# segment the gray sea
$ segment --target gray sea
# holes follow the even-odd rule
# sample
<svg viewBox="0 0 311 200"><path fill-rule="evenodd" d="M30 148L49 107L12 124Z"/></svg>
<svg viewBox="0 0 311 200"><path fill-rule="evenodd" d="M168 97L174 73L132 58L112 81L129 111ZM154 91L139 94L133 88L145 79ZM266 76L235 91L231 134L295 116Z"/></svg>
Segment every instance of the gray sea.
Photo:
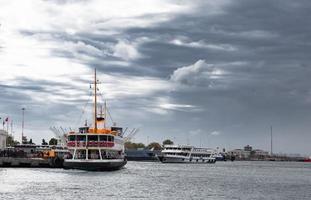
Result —
<svg viewBox="0 0 311 200"><path fill-rule="evenodd" d="M89 200L114 199L221 199L274 199L287 200L300 199L311 200L311 163L283 162L245 162L237 161L235 162L219 162L205 165L199 164L167 164L147 162L129 162L124 169L112 172L90 172L75 170L51 169L2 168L0 168L0 200L6 200L12 199L35 200L65 199L72 200L85 199Z"/></svg>

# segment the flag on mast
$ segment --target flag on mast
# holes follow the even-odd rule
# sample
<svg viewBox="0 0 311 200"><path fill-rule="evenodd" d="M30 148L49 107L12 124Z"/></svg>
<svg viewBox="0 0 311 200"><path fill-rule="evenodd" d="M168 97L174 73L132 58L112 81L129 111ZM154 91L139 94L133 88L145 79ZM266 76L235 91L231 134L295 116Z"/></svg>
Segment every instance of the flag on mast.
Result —
<svg viewBox="0 0 311 200"><path fill-rule="evenodd" d="M3 121L3 126L9 121L9 117L6 117Z"/></svg>
<svg viewBox="0 0 311 200"><path fill-rule="evenodd" d="M7 134L9 130L8 126L9 128L9 122L8 124L9 118L10 117L6 117L5 122L6 124L7 122Z"/></svg>

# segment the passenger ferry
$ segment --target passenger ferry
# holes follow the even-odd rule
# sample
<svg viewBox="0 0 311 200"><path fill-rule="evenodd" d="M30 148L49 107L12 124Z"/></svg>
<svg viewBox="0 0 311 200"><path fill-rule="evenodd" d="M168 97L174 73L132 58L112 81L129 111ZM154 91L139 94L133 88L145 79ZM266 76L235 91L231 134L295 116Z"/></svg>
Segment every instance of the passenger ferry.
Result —
<svg viewBox="0 0 311 200"><path fill-rule="evenodd" d="M73 131L68 133L67 142L67 147L70 152L64 160L64 165L63 163L65 169L79 169L93 171L104 171L117 170L123 167L127 162L124 151L124 141L122 129L121 127L111 126L113 127L106 127L106 114L104 115L101 113L99 116L97 113L97 87L98 81L96 77L96 70L95 68L94 91L94 126L90 128L86 122L77 132Z"/></svg>
<svg viewBox="0 0 311 200"><path fill-rule="evenodd" d="M216 158L214 156L214 150L209 148L196 148L192 146L184 145L165 145L163 150L161 151L161 155L157 158L163 163L214 163L216 162Z"/></svg>

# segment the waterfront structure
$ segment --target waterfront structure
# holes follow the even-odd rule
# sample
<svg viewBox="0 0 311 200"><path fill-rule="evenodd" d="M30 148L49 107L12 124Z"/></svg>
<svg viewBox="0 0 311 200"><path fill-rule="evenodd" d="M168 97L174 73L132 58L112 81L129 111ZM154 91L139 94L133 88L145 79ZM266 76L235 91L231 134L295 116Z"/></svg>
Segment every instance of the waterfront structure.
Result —
<svg viewBox="0 0 311 200"><path fill-rule="evenodd" d="M70 154L65 158L64 163L64 168L71 169L79 169L95 171L117 170L124 166L127 162L125 157L124 148L124 141L122 129L123 128L114 126L112 127L106 127L106 113L107 108L105 103L105 114L97 115L97 87L98 81L96 77L96 70L95 68L94 89L94 122L93 127L89 127L87 123L76 132L71 130L68 134L67 146L70 152Z"/></svg>
<svg viewBox="0 0 311 200"><path fill-rule="evenodd" d="M251 155L252 150L253 150L252 146L248 145L247 145L242 149L235 149L231 151L228 152L229 155L232 155L240 159L248 159Z"/></svg>
<svg viewBox="0 0 311 200"><path fill-rule="evenodd" d="M2 150L6 148L7 139L8 133L4 130L0 130L0 150Z"/></svg>
<svg viewBox="0 0 311 200"><path fill-rule="evenodd" d="M267 151L266 151L259 149L255 149L254 151L253 149L253 153L255 156L262 157L268 157L269 156L269 152Z"/></svg>
<svg viewBox="0 0 311 200"><path fill-rule="evenodd" d="M247 145L242 149L236 149L229 151L228 150L228 155L230 155L234 156L238 159L245 160L247 160L251 158L255 158L257 159L261 158L261 159L265 158L269 156L269 152L259 149L253 149L252 146L248 145Z"/></svg>
<svg viewBox="0 0 311 200"><path fill-rule="evenodd" d="M209 148L196 148L192 146L184 145L165 145L163 150L162 151L160 156L158 156L159 160L164 163L214 163L216 162L216 158L214 156L214 150Z"/></svg>
<svg viewBox="0 0 311 200"><path fill-rule="evenodd" d="M68 153L68 150L62 147L51 146L47 145L23 144L18 144L13 147L8 147L0 151L0 167L38 167L59 168L63 168L63 159L64 155Z"/></svg>
<svg viewBox="0 0 311 200"><path fill-rule="evenodd" d="M233 149L235 150L228 151L228 154L236 157L237 158L241 159L245 159L250 157L250 151L246 151L242 149Z"/></svg>
<svg viewBox="0 0 311 200"><path fill-rule="evenodd" d="M251 152L253 148L251 147L253 146L247 145L244 147L244 151L246 151Z"/></svg>
<svg viewBox="0 0 311 200"><path fill-rule="evenodd" d="M138 149L125 149L125 151L126 157L128 161L158 161L157 156L158 155L160 155L161 151L159 150L153 150L142 148Z"/></svg>

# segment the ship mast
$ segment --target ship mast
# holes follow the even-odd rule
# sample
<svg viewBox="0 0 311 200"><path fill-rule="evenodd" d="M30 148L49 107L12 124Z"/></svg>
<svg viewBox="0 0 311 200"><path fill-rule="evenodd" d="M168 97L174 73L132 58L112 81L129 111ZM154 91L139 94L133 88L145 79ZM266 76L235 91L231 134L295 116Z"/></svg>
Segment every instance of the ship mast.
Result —
<svg viewBox="0 0 311 200"><path fill-rule="evenodd" d="M271 142L270 145L271 153L271 157L273 154L273 147L272 149L273 145L273 140L272 142L273 137L272 126L270 128L271 141L269 142Z"/></svg>
<svg viewBox="0 0 311 200"><path fill-rule="evenodd" d="M106 128L106 122L107 116L106 118L107 114L107 106L106 101L105 99L105 106L104 104L105 108L104 112L105 110L104 115L104 128Z"/></svg>
<svg viewBox="0 0 311 200"><path fill-rule="evenodd" d="M97 133L97 82L96 73L96 69L95 67L95 71L94 84L94 132Z"/></svg>

